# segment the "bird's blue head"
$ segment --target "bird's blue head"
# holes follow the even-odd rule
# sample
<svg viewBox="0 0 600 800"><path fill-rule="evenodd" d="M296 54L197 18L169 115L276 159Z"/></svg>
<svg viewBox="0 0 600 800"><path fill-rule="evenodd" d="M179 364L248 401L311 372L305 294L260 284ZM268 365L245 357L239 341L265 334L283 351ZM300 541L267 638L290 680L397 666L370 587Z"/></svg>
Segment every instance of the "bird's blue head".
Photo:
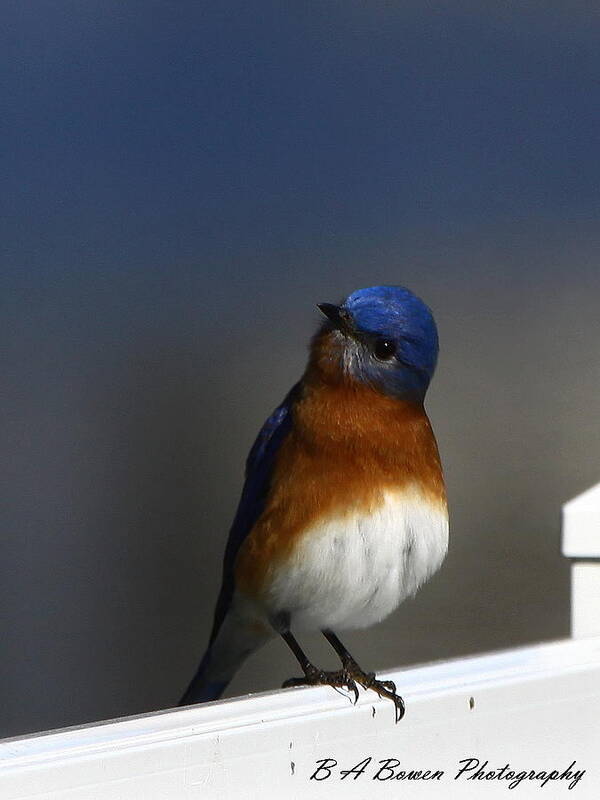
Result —
<svg viewBox="0 0 600 800"><path fill-rule="evenodd" d="M340 305L324 303L318 306L327 319L315 340L315 345L320 351L319 361L331 372L338 372L354 380L365 383L386 394L422 402L435 369L438 352L438 336L435 322L429 308L408 289L395 286L377 286L358 290L351 295Z"/></svg>

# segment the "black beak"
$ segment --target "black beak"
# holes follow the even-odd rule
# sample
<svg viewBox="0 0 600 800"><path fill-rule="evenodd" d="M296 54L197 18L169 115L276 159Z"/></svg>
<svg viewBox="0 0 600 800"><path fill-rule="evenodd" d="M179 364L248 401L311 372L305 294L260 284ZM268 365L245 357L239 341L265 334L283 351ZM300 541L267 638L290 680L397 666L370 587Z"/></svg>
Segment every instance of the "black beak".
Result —
<svg viewBox="0 0 600 800"><path fill-rule="evenodd" d="M350 316L347 311L340 306L329 303L321 303L316 305L322 313L328 318L335 327L341 330L348 330L350 326Z"/></svg>

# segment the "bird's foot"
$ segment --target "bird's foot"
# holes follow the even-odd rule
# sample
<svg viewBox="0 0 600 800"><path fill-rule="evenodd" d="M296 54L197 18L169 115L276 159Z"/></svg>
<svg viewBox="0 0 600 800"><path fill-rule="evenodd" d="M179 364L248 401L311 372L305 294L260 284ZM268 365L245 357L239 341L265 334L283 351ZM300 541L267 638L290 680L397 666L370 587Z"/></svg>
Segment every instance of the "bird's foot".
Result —
<svg viewBox="0 0 600 800"><path fill-rule="evenodd" d="M317 668L310 664L305 669L305 677L291 678L282 683L282 688L307 685L327 685L336 689L345 689L354 694L354 703L357 702L359 695L357 684L353 677L344 669L336 671L325 671Z"/></svg>
<svg viewBox="0 0 600 800"><path fill-rule="evenodd" d="M347 674L350 679L353 680L365 689L370 689L376 692L380 697L389 699L394 703L395 709L395 722L398 723L404 715L405 711L405 705L401 696L396 693L396 684L392 681L387 681L379 680L373 672L365 672L353 659L345 662L343 672Z"/></svg>

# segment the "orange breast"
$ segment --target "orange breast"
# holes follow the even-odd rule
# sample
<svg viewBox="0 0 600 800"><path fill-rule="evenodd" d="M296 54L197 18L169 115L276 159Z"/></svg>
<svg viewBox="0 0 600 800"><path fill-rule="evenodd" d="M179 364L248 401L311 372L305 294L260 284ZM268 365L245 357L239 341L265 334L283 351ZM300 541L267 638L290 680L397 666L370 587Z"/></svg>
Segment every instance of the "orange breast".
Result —
<svg viewBox="0 0 600 800"><path fill-rule="evenodd" d="M367 512L381 504L385 490L414 486L430 503L446 507L446 497L442 469L434 435L423 407L410 404L381 394L362 384L343 382L325 383L311 379L310 372L306 377L302 395L295 406L293 426L277 455L265 508L240 549L235 564L236 585L245 594L256 597L269 585L271 574L289 555L299 537L325 517Z"/></svg>
<svg viewBox="0 0 600 800"><path fill-rule="evenodd" d="M446 506L446 498L441 464L435 439L427 416L423 408L381 394L359 383L325 383L310 380L310 374L306 380L302 395L295 406L293 425L276 458L270 489L263 512L240 549L235 566L236 584L242 592L257 598L270 582L270 576L280 563L287 558L297 539L321 519L331 515L341 516L376 508L382 501L384 491L414 484L430 503Z"/></svg>

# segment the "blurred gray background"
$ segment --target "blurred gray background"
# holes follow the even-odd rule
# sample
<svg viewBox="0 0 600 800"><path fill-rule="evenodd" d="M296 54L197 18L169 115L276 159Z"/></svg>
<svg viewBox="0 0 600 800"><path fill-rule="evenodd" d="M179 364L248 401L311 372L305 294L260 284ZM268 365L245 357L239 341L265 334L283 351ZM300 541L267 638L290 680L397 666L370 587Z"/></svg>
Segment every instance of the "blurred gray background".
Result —
<svg viewBox="0 0 600 800"><path fill-rule="evenodd" d="M600 479L599 234L599 18L594 4L574 2L302 2L43 2L15 0L4 4L0 47L3 137L2 194L2 487L0 589L0 734L9 735L173 706L187 683L204 648L219 582L222 552L241 486L244 458L263 420L300 374L318 314L314 303L338 300L356 288L379 283L407 284L436 312L442 352L427 404L444 460L451 504L451 548L445 567L419 594L382 625L345 637L354 655L371 668L386 668L568 635L568 567L559 553L560 504ZM299 670L287 648L277 640L249 661L230 689L233 694L274 687ZM316 661L336 663L316 635L302 640Z"/></svg>

